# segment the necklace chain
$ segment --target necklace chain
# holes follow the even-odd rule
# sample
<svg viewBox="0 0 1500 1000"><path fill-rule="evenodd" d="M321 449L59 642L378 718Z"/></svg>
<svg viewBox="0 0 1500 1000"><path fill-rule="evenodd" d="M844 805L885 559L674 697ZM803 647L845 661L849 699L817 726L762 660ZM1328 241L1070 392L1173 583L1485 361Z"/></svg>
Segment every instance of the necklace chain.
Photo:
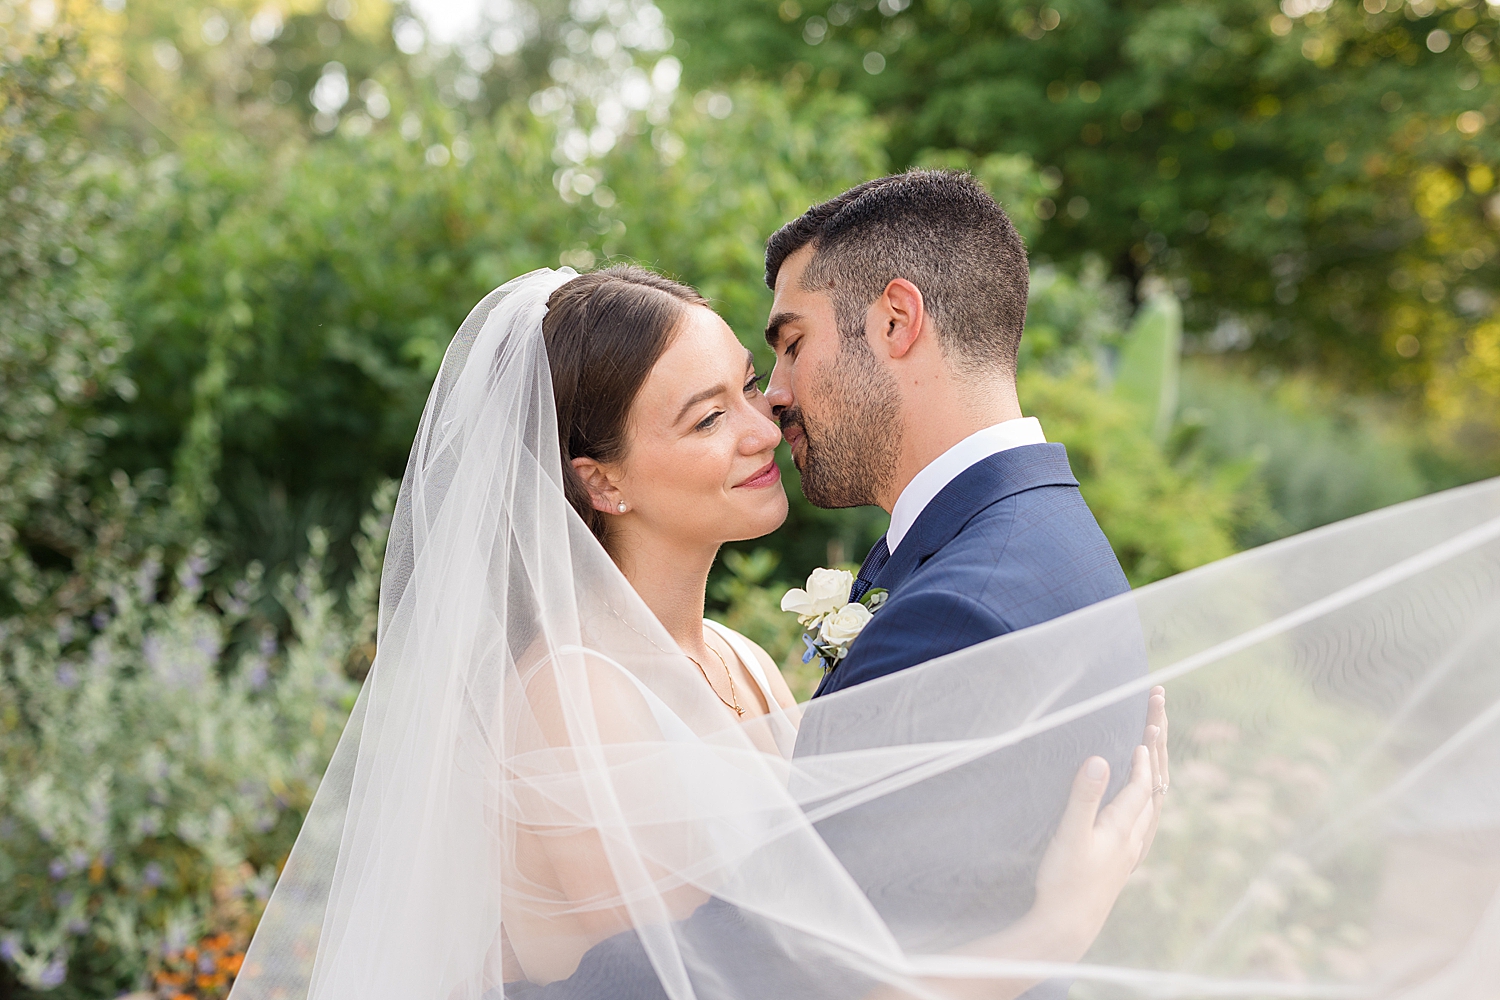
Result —
<svg viewBox="0 0 1500 1000"><path fill-rule="evenodd" d="M697 659L682 651L678 651L697 666L705 681L718 699L727 707L735 711L737 715L742 717L745 710L739 705L732 673L723 656L709 643L705 635L704 644L720 661L725 671L730 691L730 699L726 700L718 691L708 676L704 667ZM637 629L610 605L611 612L621 623L663 653L668 652L652 639Z"/></svg>

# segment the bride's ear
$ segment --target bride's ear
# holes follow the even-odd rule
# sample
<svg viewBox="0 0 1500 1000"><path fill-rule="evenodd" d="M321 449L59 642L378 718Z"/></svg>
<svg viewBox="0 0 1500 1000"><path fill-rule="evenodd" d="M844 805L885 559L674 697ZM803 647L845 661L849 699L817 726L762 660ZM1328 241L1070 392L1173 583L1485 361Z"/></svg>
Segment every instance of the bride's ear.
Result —
<svg viewBox="0 0 1500 1000"><path fill-rule="evenodd" d="M594 509L605 513L620 513L620 506L624 500L608 473L601 464L592 458L580 457L571 460L571 465L588 491Z"/></svg>

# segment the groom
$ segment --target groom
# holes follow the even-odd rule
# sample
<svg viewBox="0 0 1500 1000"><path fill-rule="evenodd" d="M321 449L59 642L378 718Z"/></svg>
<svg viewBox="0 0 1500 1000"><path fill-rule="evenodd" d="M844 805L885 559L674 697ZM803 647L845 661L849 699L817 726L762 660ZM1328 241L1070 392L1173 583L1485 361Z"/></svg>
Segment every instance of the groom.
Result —
<svg viewBox="0 0 1500 1000"><path fill-rule="evenodd" d="M1029 279L1025 247L1002 209L970 175L949 172L915 171L868 181L810 210L771 236L766 253L766 282L776 292L765 336L777 357L766 394L792 451L805 497L820 508L878 505L890 514L890 529L864 560L853 598L873 587L890 590L890 601L821 684L816 695L829 694L1098 602L1130 589L1115 556L1079 491L1062 445L1047 443L1037 418L1023 417L1016 391L1017 354L1026 313Z"/></svg>
<svg viewBox="0 0 1500 1000"><path fill-rule="evenodd" d="M837 693L866 701L869 711L839 711L838 718L863 720L858 729L831 730L814 700L803 717L796 754L828 754L883 742L872 720L884 709L879 689L855 690L878 678L1055 618L1129 591L1125 575L1078 488L1063 445L1047 442L1037 418L1023 416L1016 390L1017 357L1028 299L1028 262L1022 241L998 203L968 174L916 170L870 181L812 208L770 237L765 278L775 295L765 335L777 358L766 393L793 453L805 497L821 508L879 505L890 514L890 526L860 567L851 600L879 587L890 595L846 654L823 678L814 699ZM1069 776L1091 752L1107 756L1118 789L1145 720L1145 704L1114 706L918 785L818 822L818 830L906 947L922 951L951 947L1012 922L1026 911L1036 863L1061 813ZM1130 608L1122 607L1094 619L1119 639L1118 654L1085 665L1048 663L1023 671L1015 664L979 664L979 670L1008 669L1016 705L1058 710L1140 676L1145 668ZM996 724L994 705L969 708L958 698L941 710L957 739ZM993 808L963 808L975 790L1029 812L997 832ZM1027 997L1064 996L1064 984L1043 984ZM891 833L875 841L866 834L874 827ZM904 822L881 822L886 811Z"/></svg>

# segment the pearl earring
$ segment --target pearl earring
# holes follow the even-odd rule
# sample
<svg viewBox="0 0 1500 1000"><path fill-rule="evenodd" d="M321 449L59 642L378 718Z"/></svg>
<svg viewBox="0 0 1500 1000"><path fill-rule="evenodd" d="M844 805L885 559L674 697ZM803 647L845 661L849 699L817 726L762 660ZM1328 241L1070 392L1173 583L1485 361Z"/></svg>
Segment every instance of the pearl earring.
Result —
<svg viewBox="0 0 1500 1000"><path fill-rule="evenodd" d="M628 508L626 503L622 501L618 503L617 508L618 512L622 514L626 512Z"/></svg>

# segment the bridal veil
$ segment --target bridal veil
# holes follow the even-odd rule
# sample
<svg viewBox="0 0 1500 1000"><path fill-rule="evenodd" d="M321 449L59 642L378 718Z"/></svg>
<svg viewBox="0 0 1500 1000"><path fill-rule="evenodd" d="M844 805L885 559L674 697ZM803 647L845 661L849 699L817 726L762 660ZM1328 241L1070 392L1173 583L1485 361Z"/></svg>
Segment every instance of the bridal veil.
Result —
<svg viewBox="0 0 1500 1000"><path fill-rule="evenodd" d="M551 292L575 275L567 269L523 275L484 298L451 342L416 435L386 554L375 662L235 984L233 1000L500 1000L506 981L564 979L591 944L632 931L671 1000L773 995L744 984L745 922L753 922L756 967L807 996L854 997L881 981L939 997L942 976L1067 978L1076 997L1494 997L1500 977L1500 480L1450 491L1271 544L1039 626L808 704L802 722L782 713L741 724L717 701L566 502L541 322ZM1153 683L1169 688L1174 779L1155 846L1086 959L1063 967L961 953L963 943L1012 921L1029 905L1034 866L1083 757L1102 751L1122 773ZM743 922L684 921L709 899Z"/></svg>

